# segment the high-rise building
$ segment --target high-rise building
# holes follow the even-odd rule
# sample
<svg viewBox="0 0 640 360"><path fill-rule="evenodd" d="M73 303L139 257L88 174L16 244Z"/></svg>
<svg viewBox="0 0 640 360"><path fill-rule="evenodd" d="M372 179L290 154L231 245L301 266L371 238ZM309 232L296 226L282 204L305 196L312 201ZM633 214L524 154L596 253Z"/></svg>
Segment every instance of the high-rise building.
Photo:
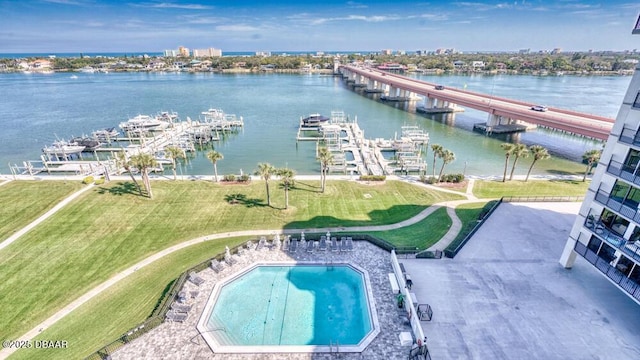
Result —
<svg viewBox="0 0 640 360"><path fill-rule="evenodd" d="M619 110L616 120L602 153L588 190L559 262L566 268L572 268L577 255L582 256L620 289L640 305L640 66L637 66ZM640 17L635 27L640 27Z"/></svg>
<svg viewBox="0 0 640 360"><path fill-rule="evenodd" d="M190 52L189 49L183 46L179 46L178 51L178 55L184 57L188 57L190 56Z"/></svg>
<svg viewBox="0 0 640 360"><path fill-rule="evenodd" d="M193 57L197 58L206 57L221 57L222 53L221 49L209 48L205 49L194 49L193 52Z"/></svg>

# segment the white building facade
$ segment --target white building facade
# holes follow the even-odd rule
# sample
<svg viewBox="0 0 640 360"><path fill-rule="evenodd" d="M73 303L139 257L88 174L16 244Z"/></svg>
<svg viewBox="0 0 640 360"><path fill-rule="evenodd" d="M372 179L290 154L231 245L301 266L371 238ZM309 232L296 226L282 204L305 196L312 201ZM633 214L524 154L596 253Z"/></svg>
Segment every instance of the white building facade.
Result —
<svg viewBox="0 0 640 360"><path fill-rule="evenodd" d="M566 268L571 268L577 255L582 256L606 277L640 305L640 66L637 66L628 88L588 190L559 262Z"/></svg>

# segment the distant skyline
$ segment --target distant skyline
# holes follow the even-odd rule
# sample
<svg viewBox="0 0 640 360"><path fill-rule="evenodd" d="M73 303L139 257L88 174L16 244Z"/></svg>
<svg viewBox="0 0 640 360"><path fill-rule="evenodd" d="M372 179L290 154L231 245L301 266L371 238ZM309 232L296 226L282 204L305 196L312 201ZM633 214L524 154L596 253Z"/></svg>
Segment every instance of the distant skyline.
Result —
<svg viewBox="0 0 640 360"><path fill-rule="evenodd" d="M329 0L317 1L299 0L251 1L235 0L219 1L185 0L133 1L107 0L0 0L0 53L95 52L158 52L183 46L190 49L215 47L225 52L284 51L376 51L384 49L412 51L453 48L459 51L517 51L524 48L533 51L560 48L564 51L632 50L640 48L640 36L630 35L640 10L638 2L613 0L491 1L347 1Z"/></svg>

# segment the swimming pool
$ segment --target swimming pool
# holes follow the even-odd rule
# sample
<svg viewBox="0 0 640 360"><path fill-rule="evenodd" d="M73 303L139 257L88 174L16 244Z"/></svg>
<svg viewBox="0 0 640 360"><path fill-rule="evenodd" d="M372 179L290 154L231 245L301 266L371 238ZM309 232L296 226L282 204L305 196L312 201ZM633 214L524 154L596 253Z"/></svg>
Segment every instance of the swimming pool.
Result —
<svg viewBox="0 0 640 360"><path fill-rule="evenodd" d="M377 319L366 272L349 264L290 264L256 264L216 285L198 325L199 330L215 352L301 352L330 351L330 346L339 346L341 351L362 351L378 332Z"/></svg>

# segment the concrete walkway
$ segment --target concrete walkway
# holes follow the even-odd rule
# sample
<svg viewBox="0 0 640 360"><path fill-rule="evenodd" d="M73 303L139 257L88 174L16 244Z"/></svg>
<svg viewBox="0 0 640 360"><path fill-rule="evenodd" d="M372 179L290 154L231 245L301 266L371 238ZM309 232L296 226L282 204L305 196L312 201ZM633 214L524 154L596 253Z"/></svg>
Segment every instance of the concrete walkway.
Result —
<svg viewBox="0 0 640 360"><path fill-rule="evenodd" d="M241 231L212 234L200 237L174 245L150 256L120 272L75 300L41 323L37 325L18 339L24 341L31 340L76 309L115 284L136 272L138 270L164 257L182 249L211 240L233 237L248 236L258 236L275 233L293 234L301 231L318 233L346 231L383 231L396 229L412 225L424 219L442 206L447 206L447 211L454 224L444 237L431 248L443 248L444 243L449 243L454 239L461 227L461 223L455 212L455 207L461 204L478 201L475 199L463 200L444 202L435 204L427 208L414 217L395 224L374 226L338 227L300 229L266 229ZM0 244L0 249L8 245L15 240L68 203L92 187L92 184L71 195L35 221ZM459 192L428 185L413 181L408 182L431 189L466 196ZM4 359L14 353L16 348L5 348L0 351L0 359Z"/></svg>

